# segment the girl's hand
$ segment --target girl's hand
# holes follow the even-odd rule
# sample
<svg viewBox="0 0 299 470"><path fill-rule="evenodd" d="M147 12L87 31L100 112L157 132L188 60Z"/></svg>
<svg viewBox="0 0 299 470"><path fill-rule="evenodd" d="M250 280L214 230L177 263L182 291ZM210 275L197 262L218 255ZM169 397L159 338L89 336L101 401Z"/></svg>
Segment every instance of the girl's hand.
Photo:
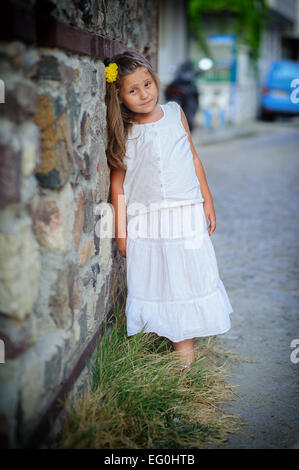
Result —
<svg viewBox="0 0 299 470"><path fill-rule="evenodd" d="M209 232L208 231L210 237L216 228L216 217L214 208L212 200L205 200L203 204L206 220L206 224L208 228ZM210 221L210 225L209 227L209 223Z"/></svg>
<svg viewBox="0 0 299 470"><path fill-rule="evenodd" d="M127 258L126 257L126 238L117 238L117 245L120 256Z"/></svg>

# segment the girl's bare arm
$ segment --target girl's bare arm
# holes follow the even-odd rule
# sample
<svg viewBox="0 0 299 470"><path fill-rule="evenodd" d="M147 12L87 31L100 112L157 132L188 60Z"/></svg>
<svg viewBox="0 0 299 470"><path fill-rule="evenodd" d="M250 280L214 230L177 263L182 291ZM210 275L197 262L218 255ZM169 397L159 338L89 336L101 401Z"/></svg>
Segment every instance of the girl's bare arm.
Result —
<svg viewBox="0 0 299 470"><path fill-rule="evenodd" d="M184 112L183 111L181 107L181 114L182 122L188 135L188 138L190 143L196 174L198 178L200 184L201 190L202 195L205 200L212 200L212 196L210 191L208 185L204 169L200 159L198 156L192 141L191 135L187 119Z"/></svg>
<svg viewBox="0 0 299 470"><path fill-rule="evenodd" d="M117 244L118 249L121 256L126 257L126 240L127 236L126 223L126 207L123 187L123 183L125 175L125 170L117 169L112 169L110 174L111 192L111 202L113 206L114 210L115 232L115 236Z"/></svg>
<svg viewBox="0 0 299 470"><path fill-rule="evenodd" d="M207 227L210 223L209 234L210 236L216 228L216 216L213 203L213 199L208 185L204 169L200 159L198 156L192 141L191 135L187 119L181 107L181 119L188 136L192 153L193 155L193 160L196 173L198 179L200 184L200 188L202 195L204 199L204 210L206 218Z"/></svg>

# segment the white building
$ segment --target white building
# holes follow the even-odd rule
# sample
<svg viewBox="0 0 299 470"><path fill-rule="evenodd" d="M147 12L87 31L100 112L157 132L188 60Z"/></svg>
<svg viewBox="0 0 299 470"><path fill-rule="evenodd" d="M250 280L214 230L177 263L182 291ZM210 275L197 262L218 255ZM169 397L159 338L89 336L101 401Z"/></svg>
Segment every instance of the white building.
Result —
<svg viewBox="0 0 299 470"><path fill-rule="evenodd" d="M233 17L228 11L221 14L206 14L203 21L204 33L213 57L219 62L219 67L215 67L198 81L200 111L197 117L198 123L203 126L217 127L221 125L236 125L256 118L258 112L261 86L270 64L273 60L282 59L299 60L299 0L267 0L272 20L263 36L260 49L260 58L258 62L258 77L255 76L249 46L233 40L234 31L233 24ZM158 71L161 82L161 100L164 100L163 89L173 78L176 67L189 58L196 63L206 54L200 48L197 41L187 30L186 0L160 0L158 63ZM232 60L230 70L226 65Z"/></svg>
<svg viewBox="0 0 299 470"><path fill-rule="evenodd" d="M269 25L263 36L261 46L259 63L260 79L262 83L267 73L270 64L273 60L284 59L299 61L299 0L267 0L267 3L270 9L273 20L273 24Z"/></svg>
<svg viewBox="0 0 299 470"><path fill-rule="evenodd" d="M160 102L165 102L164 92L165 86L173 80L176 69L181 63L185 61L188 55L188 51L187 42L188 38L187 25L186 4L186 0L159 0L159 16L158 57L158 74L160 79L161 91Z"/></svg>

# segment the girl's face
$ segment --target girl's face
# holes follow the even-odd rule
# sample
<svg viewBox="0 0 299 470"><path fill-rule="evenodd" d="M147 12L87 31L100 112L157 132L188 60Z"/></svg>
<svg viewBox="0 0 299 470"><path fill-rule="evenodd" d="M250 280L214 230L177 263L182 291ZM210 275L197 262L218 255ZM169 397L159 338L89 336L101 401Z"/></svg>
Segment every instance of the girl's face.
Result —
<svg viewBox="0 0 299 470"><path fill-rule="evenodd" d="M144 114L149 113L155 109L158 98L158 90L154 80L148 70L144 67L138 67L134 72L126 76L122 81L120 91L120 103L124 103L126 107L136 114Z"/></svg>

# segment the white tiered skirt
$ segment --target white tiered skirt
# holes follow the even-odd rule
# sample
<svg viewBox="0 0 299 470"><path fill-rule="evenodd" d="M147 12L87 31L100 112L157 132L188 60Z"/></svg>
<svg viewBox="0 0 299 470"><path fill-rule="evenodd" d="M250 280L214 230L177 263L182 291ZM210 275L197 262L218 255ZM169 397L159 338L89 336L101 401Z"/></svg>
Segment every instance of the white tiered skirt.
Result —
<svg viewBox="0 0 299 470"><path fill-rule="evenodd" d="M207 228L202 202L181 206L160 209L132 217L127 227L127 282L128 294L126 304L127 334L131 336L139 332L144 328L144 332L153 332L174 342L179 342L187 339L222 334L231 329L230 314L233 310L219 273L214 249Z"/></svg>

